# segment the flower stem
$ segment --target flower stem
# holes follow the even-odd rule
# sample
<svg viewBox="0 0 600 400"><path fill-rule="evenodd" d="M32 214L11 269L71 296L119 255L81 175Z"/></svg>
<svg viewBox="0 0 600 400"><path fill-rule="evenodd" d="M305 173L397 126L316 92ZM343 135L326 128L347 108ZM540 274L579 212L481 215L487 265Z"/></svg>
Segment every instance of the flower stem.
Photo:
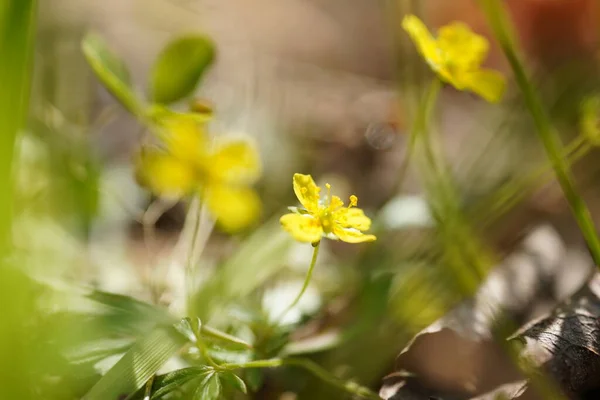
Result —
<svg viewBox="0 0 600 400"><path fill-rule="evenodd" d="M294 366L302 368L308 371L323 381L342 390L365 399L381 400L379 396L369 389L354 382L348 381L344 381L330 374L330 372L313 362L307 359L291 358L275 358L264 360L252 361L244 363L239 363L223 364L219 367L222 369L231 370L253 368L270 368L284 366Z"/></svg>
<svg viewBox="0 0 600 400"><path fill-rule="evenodd" d="M540 98L528 78L522 63L517 55L516 46L512 39L508 17L500 0L479 0L496 37L512 69L517 84L522 93L526 105L533 119L536 128L563 192L570 206L589 248L595 264L600 268L600 241L588 208L580 195L576 191L569 165L561 155L562 145L557 131L553 126Z"/></svg>
<svg viewBox="0 0 600 400"><path fill-rule="evenodd" d="M288 312L297 305L300 300L307 289L312 277L313 272L315 267L319 251L320 245L320 241L313 245L313 252L310 265L308 270L302 287L300 291L294 300L280 315L276 320L279 324Z"/></svg>
<svg viewBox="0 0 600 400"><path fill-rule="evenodd" d="M208 351L208 349L202 338L198 338L196 344L202 356L206 361L209 365L215 368L222 368L222 366L218 365L211 356Z"/></svg>
<svg viewBox="0 0 600 400"><path fill-rule="evenodd" d="M193 218L193 224L190 242L189 246L187 250L187 255L185 271L186 281L186 309L189 316L192 314L193 293L195 288L195 262L196 246L200 230L201 222L201 213L199 201L197 198L191 211Z"/></svg>
<svg viewBox="0 0 600 400"><path fill-rule="evenodd" d="M411 139L414 143L418 170L423 179L426 193L433 214L443 243L443 253L449 267L453 270L458 284L463 295L469 296L473 294L484 277L491 264L482 253L484 247L479 244L461 210L458 192L454 184L450 169L445 162L443 152L436 146L437 142L432 140L433 130L430 125L433 119L433 115L442 83L437 77L431 83L427 91L422 95L411 130Z"/></svg>

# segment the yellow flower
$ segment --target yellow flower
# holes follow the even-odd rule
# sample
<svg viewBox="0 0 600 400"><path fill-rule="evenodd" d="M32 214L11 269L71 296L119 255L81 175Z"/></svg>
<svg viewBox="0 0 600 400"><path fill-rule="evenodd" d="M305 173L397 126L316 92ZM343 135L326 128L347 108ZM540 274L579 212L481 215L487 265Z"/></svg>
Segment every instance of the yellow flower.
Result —
<svg viewBox="0 0 600 400"><path fill-rule="evenodd" d="M343 202L339 197L330 195L330 185L326 184L327 194L322 200L320 196L321 188L317 186L310 175L295 174L293 178L293 185L294 191L303 208L289 207L292 212L279 218L283 228L287 231L297 240L302 242L317 243L323 236L333 239L337 239L350 243L368 242L376 240L376 236L362 233L370 228L371 222L361 209L355 207L358 199L355 195L350 196L350 204L345 208Z"/></svg>
<svg viewBox="0 0 600 400"><path fill-rule="evenodd" d="M140 183L158 195L178 198L193 194L199 194L221 228L229 232L237 231L254 222L260 213L260 201L257 194L249 187L259 177L261 170L260 160L256 151L248 142L240 140L230 140L222 142L212 143L208 140L205 130L205 124L192 115L182 114L166 115L161 121L160 138L162 143L162 147L145 147L140 151L137 161L137 176Z"/></svg>
<svg viewBox="0 0 600 400"><path fill-rule="evenodd" d="M454 22L439 29L437 39L433 37L424 24L419 18L413 15L406 15L402 22L403 29L408 33L415 44L419 52L425 59L432 69L442 80L452 85L459 90L469 90L479 95L489 102L499 102L505 90L505 78L497 71L480 68L489 50L488 41L482 36L475 34L466 24L459 22Z"/></svg>

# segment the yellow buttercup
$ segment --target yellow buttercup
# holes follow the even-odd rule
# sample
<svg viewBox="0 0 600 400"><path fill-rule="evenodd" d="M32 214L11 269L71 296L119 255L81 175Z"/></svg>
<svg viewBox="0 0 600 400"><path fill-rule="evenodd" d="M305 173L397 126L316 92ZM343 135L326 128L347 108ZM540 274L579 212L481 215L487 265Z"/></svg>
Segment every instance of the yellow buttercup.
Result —
<svg viewBox="0 0 600 400"><path fill-rule="evenodd" d="M322 199L320 195L321 188L317 186L311 176L296 173L293 178L293 189L303 208L289 207L292 212L281 217L280 221L284 229L300 242L317 243L324 237L341 240L350 243L370 242L377 239L374 235L362 233L370 228L371 221L360 208L356 207L358 200L356 196L350 196L350 204L346 207L341 199L337 196L332 196L330 192L330 186L326 184L327 194Z"/></svg>
<svg viewBox="0 0 600 400"><path fill-rule="evenodd" d="M419 52L427 62L431 68L443 81L452 85L459 90L468 90L477 94L486 100L494 103L500 100L505 90L505 78L498 71L480 68L489 50L489 43L484 37L476 34L465 24L460 22L454 22L439 29L437 38L434 38L422 21L414 15L407 15L402 22L402 27L408 33L415 44Z"/></svg>
<svg viewBox="0 0 600 400"><path fill-rule="evenodd" d="M199 195L220 226L225 230L230 232L240 230L255 221L260 212L261 204L258 196L250 186L260 176L261 170L260 160L254 147L244 140L231 140L214 143L208 139L205 129L205 124L186 114L172 114L160 121L159 136L162 142L160 147L143 147L139 154L137 162L137 173L140 183L158 195L178 198L195 194Z"/></svg>

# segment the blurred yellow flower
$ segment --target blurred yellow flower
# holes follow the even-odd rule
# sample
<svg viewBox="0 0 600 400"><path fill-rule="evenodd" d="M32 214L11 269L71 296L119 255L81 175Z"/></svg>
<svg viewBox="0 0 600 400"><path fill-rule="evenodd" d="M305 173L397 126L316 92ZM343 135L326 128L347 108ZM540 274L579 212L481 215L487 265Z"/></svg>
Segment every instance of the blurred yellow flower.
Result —
<svg viewBox="0 0 600 400"><path fill-rule="evenodd" d="M499 102L505 90L505 80L500 72L488 69L482 69L481 66L489 50L489 42L483 37L473 32L465 23L455 22L439 28L437 39L433 37L424 24L419 18L413 15L406 15L402 22L402 27L410 36L418 50L433 70L442 80L452 85L459 90L470 90L492 103Z"/></svg>
<svg viewBox="0 0 600 400"><path fill-rule="evenodd" d="M212 143L208 140L205 129L205 124L193 116L182 114L172 114L162 119L159 134L162 143L161 147L142 147L137 159L137 173L138 181L157 195L179 198L197 193L202 199L220 227L229 232L237 231L254 222L259 215L261 206L259 197L249 186L260 177L261 165L256 149L244 140L234 140Z"/></svg>
<svg viewBox="0 0 600 400"><path fill-rule="evenodd" d="M289 207L292 212L279 218L283 228L287 231L297 240L301 242L318 243L324 237L341 240L350 243L368 242L376 240L376 236L362 233L370 228L371 221L362 210L356 207L358 199L355 195L350 196L350 203L346 208L341 198L330 195L330 185L326 184L327 194L323 199L319 198L321 188L317 186L311 176L296 173L293 178L293 185L294 191L303 208Z"/></svg>

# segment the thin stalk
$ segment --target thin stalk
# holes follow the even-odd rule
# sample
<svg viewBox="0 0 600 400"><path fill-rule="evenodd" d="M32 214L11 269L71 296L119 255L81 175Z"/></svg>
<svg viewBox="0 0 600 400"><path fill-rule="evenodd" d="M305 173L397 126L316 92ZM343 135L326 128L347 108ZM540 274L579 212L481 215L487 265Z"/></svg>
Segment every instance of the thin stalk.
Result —
<svg viewBox="0 0 600 400"><path fill-rule="evenodd" d="M253 345L245 341L234 336L228 334L219 330L203 324L200 329L202 337L209 337L220 340L240 345L248 349L253 349Z"/></svg>
<svg viewBox="0 0 600 400"><path fill-rule="evenodd" d="M273 358L273 359L253 361L242 363L236 363L224 364L220 366L221 369L230 370L253 368L271 368L283 366L294 366L302 368L311 373L323 381L346 392L366 399L381 400L379 396L371 390L352 381L344 381L334 376L328 371L317 364L307 359L291 358Z"/></svg>
<svg viewBox="0 0 600 400"><path fill-rule="evenodd" d="M210 355L208 351L207 345L203 342L202 338L198 338L196 344L200 352L203 357L207 362L209 365L216 369L222 368Z"/></svg>
<svg viewBox="0 0 600 400"><path fill-rule="evenodd" d="M558 132L553 126L540 98L528 78L524 67L517 54L516 46L511 37L509 20L501 1L497 0L479 0L488 19L496 38L509 62L515 77L516 82L522 94L527 108L532 117L536 128L563 192L571 208L577 222L588 245L595 263L600 269L600 243L595 226L588 208L580 195L576 191L573 178L568 164L561 154L562 145Z"/></svg>
<svg viewBox="0 0 600 400"><path fill-rule="evenodd" d="M313 245L313 252L310 264L302 287L300 291L294 300L280 315L275 321L281 322L285 316L292 308L296 306L304 294L307 289L312 277L313 272L315 267L318 255L320 246L320 241Z"/></svg>
<svg viewBox="0 0 600 400"><path fill-rule="evenodd" d="M149 400L151 399L152 391L153 384L156 376L154 373L146 383L145 387L144 396L143 400Z"/></svg>
<svg viewBox="0 0 600 400"><path fill-rule="evenodd" d="M162 199L159 199L152 202L142 216L140 221L143 229L143 242L145 247L146 255L148 262L147 271L153 271L156 267L152 261L155 260L157 253L155 250L156 242L156 224L161 216L175 205L175 201L166 201ZM153 302L158 303L162 291L155 281L154 276L150 275L151 276L146 278L149 282Z"/></svg>
<svg viewBox="0 0 600 400"><path fill-rule="evenodd" d="M439 231L444 241L444 254L450 267L454 270L463 295L473 295L490 265L480 254L482 247L478 245L462 214L458 198L449 169L445 164L443 155L440 149L434 147L431 138L430 125L441 87L441 81L436 78L431 84L424 96L417 110L411 133L411 139L420 151L417 158L432 210L437 219Z"/></svg>
<svg viewBox="0 0 600 400"><path fill-rule="evenodd" d="M190 317L194 315L193 302L194 292L196 288L196 268L212 232L214 227L215 222L210 216L205 204L201 204L201 194L193 199L185 221L183 230L175 247L175 253L178 254L185 250L185 258L186 300L186 311Z"/></svg>
<svg viewBox="0 0 600 400"><path fill-rule="evenodd" d="M185 266L186 288L186 309L188 314L192 313L193 294L195 287L195 280L196 276L195 271L195 261L196 247L200 230L201 222L201 215L199 201L197 198L191 211L193 216L192 224L193 222L191 237L189 247L187 251L187 257Z"/></svg>

